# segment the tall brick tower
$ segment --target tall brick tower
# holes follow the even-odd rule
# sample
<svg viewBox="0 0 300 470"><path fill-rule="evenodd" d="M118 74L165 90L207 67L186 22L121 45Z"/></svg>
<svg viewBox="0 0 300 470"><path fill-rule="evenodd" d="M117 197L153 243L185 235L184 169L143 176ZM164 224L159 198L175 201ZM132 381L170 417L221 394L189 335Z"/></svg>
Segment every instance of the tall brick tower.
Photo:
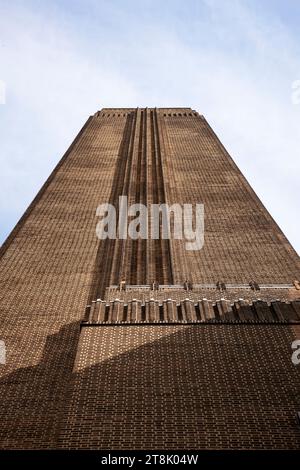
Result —
<svg viewBox="0 0 300 470"><path fill-rule="evenodd" d="M182 449L295 449L300 447L300 429L296 414L300 411L300 366L292 362L292 342L300 337L300 266L298 256L251 188L202 115L188 108L103 109L89 119L4 244L0 253L0 338L6 345L6 364L0 364L0 448ZM96 239L96 208L103 203L117 204L121 195L128 197L128 203L159 204L204 204L205 224L203 249L188 252L182 239Z"/></svg>

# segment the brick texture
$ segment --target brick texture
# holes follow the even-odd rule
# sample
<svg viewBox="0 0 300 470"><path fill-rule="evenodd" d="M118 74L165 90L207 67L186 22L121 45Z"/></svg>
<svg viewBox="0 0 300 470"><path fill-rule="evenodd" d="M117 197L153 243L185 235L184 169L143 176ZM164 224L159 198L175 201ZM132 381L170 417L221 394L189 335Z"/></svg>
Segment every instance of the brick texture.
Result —
<svg viewBox="0 0 300 470"><path fill-rule="evenodd" d="M295 448L299 445L299 435L294 416L299 406L299 369L291 364L291 341L300 334L297 324L252 325L169 325L167 321L156 325L82 327L90 306L99 299L114 302L118 298L128 304L134 299L146 302L155 297L163 306L170 297L179 304L188 298L194 303L207 299L216 306L222 297L231 305L243 298L246 303L267 302L266 313L276 300L282 303L279 311L291 308L300 297L295 281L300 279L299 258L281 231L261 203L204 118L189 108L103 109L91 116L0 250L0 339L6 341L7 363L0 366L0 448L106 447L110 448L177 447L224 448L228 447ZM98 240L95 233L97 205L108 202L116 204L120 195L127 195L130 203L203 203L205 212L205 240L203 249L197 252L187 252L181 240ZM182 287L186 280L198 287L188 291ZM127 289L121 292L117 286L124 279ZM257 291L248 286L252 280L261 287ZM161 287L154 291L148 287L157 282ZM226 285L226 291L216 287L221 283ZM240 352L243 366L239 366Z"/></svg>
<svg viewBox="0 0 300 470"><path fill-rule="evenodd" d="M158 325L154 326L108 326L84 329L80 341L80 350L75 363L71 397L67 409L66 423L61 434L61 444L67 448L122 449L295 449L300 446L300 429L295 418L300 405L300 372L291 362L291 344L293 336L289 326L234 326L216 325L178 326Z"/></svg>

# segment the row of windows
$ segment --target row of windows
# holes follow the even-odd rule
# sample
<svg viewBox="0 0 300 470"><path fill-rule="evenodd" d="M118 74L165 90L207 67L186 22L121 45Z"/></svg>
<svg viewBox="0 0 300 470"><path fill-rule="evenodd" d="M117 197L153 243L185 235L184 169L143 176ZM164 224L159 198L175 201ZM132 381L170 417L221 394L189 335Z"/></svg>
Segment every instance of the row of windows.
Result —
<svg viewBox="0 0 300 470"><path fill-rule="evenodd" d="M124 113L122 114L123 113L114 114L116 113L112 114L107 114L103 113L103 114L98 113L97 116L100 117L122 117L120 116L124 117L130 114L131 113Z"/></svg>
<svg viewBox="0 0 300 470"><path fill-rule="evenodd" d="M164 113L164 117L169 116L167 117L177 116L181 116L179 117L184 116L197 116L197 113L175 113L171 114L173 113L167 113L169 114Z"/></svg>
<svg viewBox="0 0 300 470"><path fill-rule="evenodd" d="M169 117L176 116L174 117L181 116L179 117L183 116L187 117L188 116L197 116L197 113L167 113L169 114L164 113L164 117ZM124 117L129 115L131 113L120 113L116 114L116 113L111 114L107 114L103 113L102 114L98 113L97 116L100 117L100 116L103 117Z"/></svg>

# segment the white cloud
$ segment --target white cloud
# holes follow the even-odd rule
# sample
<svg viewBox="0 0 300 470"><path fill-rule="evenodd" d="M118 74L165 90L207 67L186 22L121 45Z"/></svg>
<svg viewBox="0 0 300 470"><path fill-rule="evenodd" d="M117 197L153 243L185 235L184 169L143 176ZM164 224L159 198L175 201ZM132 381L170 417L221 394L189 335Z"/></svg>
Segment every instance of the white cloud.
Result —
<svg viewBox="0 0 300 470"><path fill-rule="evenodd" d="M229 3L207 0L202 6L201 14L193 14L194 3L187 3L189 17L172 16L172 12L161 21L149 6L142 11L142 6L128 8L95 2L87 2L85 11L92 11L91 17L72 19L56 9L46 22L45 12L34 12L28 9L7 7L5 21L0 19L5 46L0 49L0 77L7 82L7 104L0 111L5 118L1 131L1 192L0 211L7 209L6 197L17 215L23 210L89 115L103 106L191 106L205 115L268 209L295 247L300 251L298 208L300 199L298 177L300 173L299 145L300 107L291 103L291 84L300 77L297 43L286 27L275 17L263 15L259 8L248 8L246 2L233 1Z"/></svg>

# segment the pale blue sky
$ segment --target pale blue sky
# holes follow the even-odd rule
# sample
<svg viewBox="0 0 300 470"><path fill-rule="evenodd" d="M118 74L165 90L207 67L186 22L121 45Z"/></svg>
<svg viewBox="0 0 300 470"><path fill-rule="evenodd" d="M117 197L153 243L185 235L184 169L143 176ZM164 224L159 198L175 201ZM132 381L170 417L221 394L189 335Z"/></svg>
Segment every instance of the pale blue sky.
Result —
<svg viewBox="0 0 300 470"><path fill-rule="evenodd" d="M102 107L119 106L190 106L205 115L263 202L299 253L300 251L300 220L299 213L300 191L300 104L292 103L292 83L300 78L300 1L209 0L187 1L116 1L86 0L18 1L0 0L0 79L6 83L6 104L0 104L0 243L2 243L89 115Z"/></svg>

